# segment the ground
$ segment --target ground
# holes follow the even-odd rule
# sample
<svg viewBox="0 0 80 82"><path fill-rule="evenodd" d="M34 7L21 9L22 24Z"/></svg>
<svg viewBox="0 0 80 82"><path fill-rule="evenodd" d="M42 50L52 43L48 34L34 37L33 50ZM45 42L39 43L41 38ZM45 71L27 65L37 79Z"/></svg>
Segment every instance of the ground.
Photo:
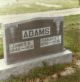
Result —
<svg viewBox="0 0 80 82"><path fill-rule="evenodd" d="M63 64L51 65L51 66L46 63L44 63L42 67L37 67L33 69L31 69L27 75L13 76L12 75L9 79L2 81L0 81L1 82L80 82L80 76L79 78L80 74L80 67L79 69L80 65L78 67L77 65L72 63L70 64ZM68 71L66 73L68 74L61 74L65 71ZM67 69L69 70L66 70Z"/></svg>
<svg viewBox="0 0 80 82"><path fill-rule="evenodd" d="M20 2L16 2L16 0L14 0L14 3L13 1L13 0L12 0L8 2L7 1L9 0L6 1L2 0L3 4L5 2L7 2L5 6L3 7L0 7L0 12L1 16L3 14L17 14L21 13L34 12L45 11L50 10L61 9L74 8L79 7L79 0L59 0L61 1L57 0L21 0L23 1L19 0L18 1ZM1 5L2 6L2 2Z"/></svg>

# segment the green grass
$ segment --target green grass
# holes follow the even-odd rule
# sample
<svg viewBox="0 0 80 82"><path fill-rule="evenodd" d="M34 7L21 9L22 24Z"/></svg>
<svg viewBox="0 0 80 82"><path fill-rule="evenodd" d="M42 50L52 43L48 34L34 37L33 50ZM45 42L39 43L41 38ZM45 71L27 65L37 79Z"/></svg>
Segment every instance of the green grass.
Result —
<svg viewBox="0 0 80 82"><path fill-rule="evenodd" d="M64 46L74 52L75 52L78 57L79 60L80 58L80 15L76 15L78 16L69 16L64 18Z"/></svg>
<svg viewBox="0 0 80 82"><path fill-rule="evenodd" d="M51 2L49 1L50 4L54 3L52 4L62 5L62 9L72 8L79 7L78 2L78 0L74 1L76 0L70 0L72 1L69 0L65 1L67 0L62 0L58 1L60 0L55 0L55 2Z"/></svg>
<svg viewBox="0 0 80 82"><path fill-rule="evenodd" d="M51 66L47 64L47 65L43 63L42 62L42 66L41 67L37 67L30 70L28 74L28 78L31 79L40 78L44 78L48 76L52 75L56 73L58 73L64 70L65 68L66 67L71 65L67 64L61 64L51 65Z"/></svg>
<svg viewBox="0 0 80 82"><path fill-rule="evenodd" d="M1 37L0 40L0 58L3 58L3 41Z"/></svg>
<svg viewBox="0 0 80 82"><path fill-rule="evenodd" d="M64 17L64 29L76 28L80 28L79 24L80 26L80 15L74 15L72 16L68 16Z"/></svg>
<svg viewBox="0 0 80 82"><path fill-rule="evenodd" d="M60 0L54 0L48 1L50 0L43 0L45 1L41 0L36 1L38 0L29 0L31 1L27 0L29 1L25 1L26 6L28 4L31 6L29 7L24 6L24 4L19 3L11 5L13 6L9 6L7 5L6 7L2 8L0 8L0 15L7 14L18 14L23 13L36 12L46 11L51 10L59 9L63 9L74 8L79 7L78 2L78 0L73 0L69 1L71 0L65 0L67 1L63 0L58 1ZM56 5L54 4L58 5L61 5L61 8L54 7L50 7L42 6L35 3L37 2L44 3L49 4L53 5L51 4Z"/></svg>
<svg viewBox="0 0 80 82"><path fill-rule="evenodd" d="M55 9L53 8L49 8L41 6L35 5L32 4L31 6L33 7L28 8L24 6L18 5L13 6L4 8L1 9L0 7L0 15L7 14L14 14L27 13L38 12L50 10Z"/></svg>

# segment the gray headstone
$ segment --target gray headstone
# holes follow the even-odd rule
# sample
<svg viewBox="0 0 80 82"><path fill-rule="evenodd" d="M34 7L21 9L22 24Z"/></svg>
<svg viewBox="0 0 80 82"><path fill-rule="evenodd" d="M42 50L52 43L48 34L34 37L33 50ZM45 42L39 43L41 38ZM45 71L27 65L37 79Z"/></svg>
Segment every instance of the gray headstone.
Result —
<svg viewBox="0 0 80 82"><path fill-rule="evenodd" d="M48 17L45 17L41 18L37 18L29 20L19 22L15 22L7 24L4 24L4 32L5 30L4 35L4 57L6 61L7 64L10 64L19 62L32 59L38 57L46 55L49 55L53 53L57 53L63 51L63 17L56 17L52 18L50 17L46 18Z"/></svg>

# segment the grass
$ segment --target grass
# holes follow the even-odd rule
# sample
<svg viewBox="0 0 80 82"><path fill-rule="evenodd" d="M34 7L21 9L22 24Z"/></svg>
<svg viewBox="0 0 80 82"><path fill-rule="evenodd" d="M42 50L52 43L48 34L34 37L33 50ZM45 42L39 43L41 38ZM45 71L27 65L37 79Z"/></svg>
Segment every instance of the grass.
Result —
<svg viewBox="0 0 80 82"><path fill-rule="evenodd" d="M0 58L3 58L3 41L1 37L0 40Z"/></svg>
<svg viewBox="0 0 80 82"><path fill-rule="evenodd" d="M76 15L78 16L73 16L65 17L64 20L64 46L69 49L75 53L77 53L75 54L79 57L77 58L80 59L80 15Z"/></svg>
<svg viewBox="0 0 80 82"><path fill-rule="evenodd" d="M79 26L80 24L80 15L74 15L76 16L72 15L74 16L68 16L64 17L64 29L76 28L80 28ZM75 26L74 27L74 25L75 25Z"/></svg>
<svg viewBox="0 0 80 82"><path fill-rule="evenodd" d="M1 15L6 14L15 14L24 13L28 13L31 12L29 13L33 12L38 12L43 11L47 10L45 11L50 10L52 9L49 8L47 8L40 6L35 5L30 8L26 8L25 6L17 5L19 6L15 6L4 8L5 9L0 9L0 13ZM53 9L55 8L51 8Z"/></svg>
<svg viewBox="0 0 80 82"><path fill-rule="evenodd" d="M8 79L5 81L0 81L3 82L30 82L29 80L33 80L33 81L31 82L37 82L35 81L34 81L35 79L39 78L42 79L52 75L58 72L60 72L64 70L65 68L66 67L70 65L68 64L61 64L53 65L49 65L45 62L43 62L42 65L42 67L37 67L32 69L27 73L29 74L26 74L18 76L12 76ZM28 81L27 80L28 78Z"/></svg>
<svg viewBox="0 0 80 82"><path fill-rule="evenodd" d="M41 67L37 67L30 70L28 74L28 78L31 79L40 78L44 78L48 76L53 75L53 74L58 72L58 73L64 70L65 68L66 67L70 65L68 64L61 64L51 65L51 66L47 64L47 65L43 63L42 62L42 66Z"/></svg>
<svg viewBox="0 0 80 82"><path fill-rule="evenodd" d="M29 74L26 74L18 76L13 76L13 75L9 78L7 80L1 81L0 82L46 82L46 81L43 80L46 78L49 80L47 82L80 82L80 76L79 78L80 74L80 69L76 68L76 72L74 74L62 77L60 76L59 75L57 80L56 78L56 80L52 78L52 75L56 73L58 73L58 75L61 71L65 70L66 67L71 66L68 64L61 64L53 65L51 66L45 63L44 62L42 67L37 67L32 69L27 73ZM35 81L38 79L39 79L39 81Z"/></svg>
<svg viewBox="0 0 80 82"><path fill-rule="evenodd" d="M44 0L45 1L41 0L36 1L38 0L29 0L31 1L28 0L26 1L24 2L26 3L21 4L23 3L17 3L10 6L7 5L6 7L0 8L0 15L7 14L16 14L23 13L34 12L38 12L51 10L62 9L74 8L79 7L78 0L70 0L72 1L68 0L67 1L63 0L59 1L60 0L50 0L52 1ZM51 5L49 4L54 5L61 5L61 7L48 7L43 5L39 5L35 3L38 2L47 4ZM27 7L24 5L27 5L27 4L31 7Z"/></svg>

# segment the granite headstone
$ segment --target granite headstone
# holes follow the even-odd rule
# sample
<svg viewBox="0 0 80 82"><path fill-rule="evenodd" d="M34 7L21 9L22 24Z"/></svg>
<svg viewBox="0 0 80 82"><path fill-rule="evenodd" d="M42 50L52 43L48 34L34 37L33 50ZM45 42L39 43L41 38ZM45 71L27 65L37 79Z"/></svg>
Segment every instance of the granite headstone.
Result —
<svg viewBox="0 0 80 82"><path fill-rule="evenodd" d="M29 20L28 20L17 22L6 24L4 24L4 39L3 37L4 41L4 57L6 61L7 64L10 64L19 62L32 59L38 57L44 56L45 55L49 55L53 53L57 53L63 51L63 17L45 17L41 18L37 18Z"/></svg>

